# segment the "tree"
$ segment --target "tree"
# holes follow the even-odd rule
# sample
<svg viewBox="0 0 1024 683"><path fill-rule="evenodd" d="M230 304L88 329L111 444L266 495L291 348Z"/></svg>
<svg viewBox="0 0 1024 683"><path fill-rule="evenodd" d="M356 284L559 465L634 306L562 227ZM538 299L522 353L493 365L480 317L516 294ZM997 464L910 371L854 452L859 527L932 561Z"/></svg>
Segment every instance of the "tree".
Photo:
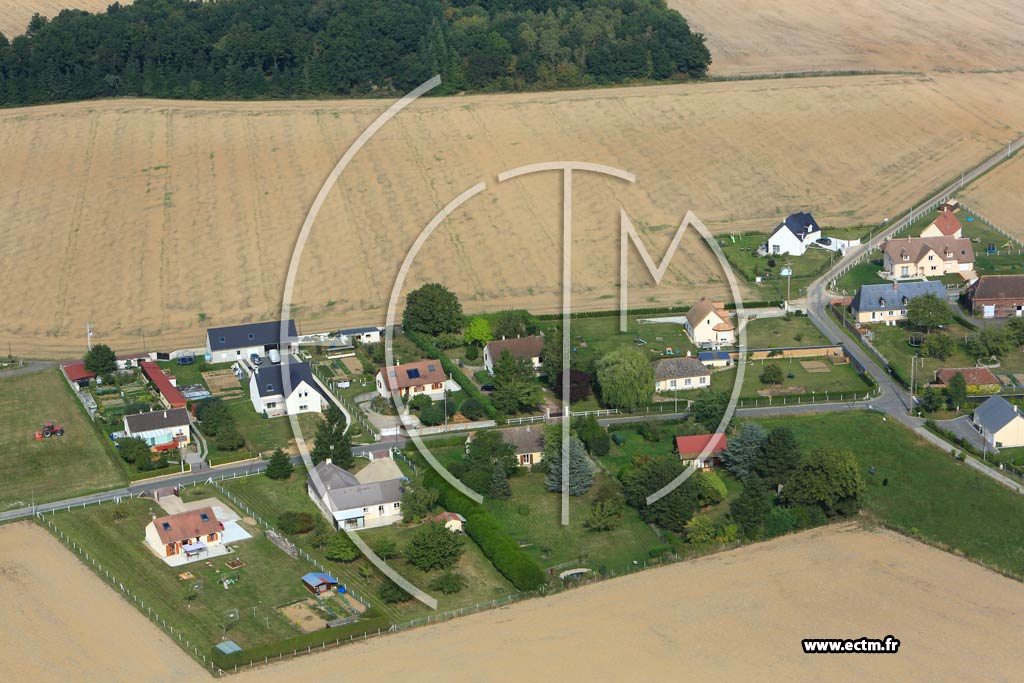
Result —
<svg viewBox="0 0 1024 683"><path fill-rule="evenodd" d="M642 350L632 346L616 348L604 356L597 363L597 382L600 389L601 402L605 405L622 409L628 412L632 412L649 403L654 391L655 380L653 368Z"/></svg>
<svg viewBox="0 0 1024 683"><path fill-rule="evenodd" d="M608 434L600 424L595 416L591 415L579 418L573 418L572 423L573 429L584 445L588 453L593 456L600 457L607 455L610 450L611 440Z"/></svg>
<svg viewBox="0 0 1024 683"><path fill-rule="evenodd" d="M771 487L784 482L791 473L799 464L801 457L800 447L792 430L787 427L778 427L771 430L768 435L763 449L759 457L755 458L754 465L755 472Z"/></svg>
<svg viewBox="0 0 1024 683"><path fill-rule="evenodd" d="M513 338L532 335L538 332L537 322L527 310L502 310L495 314L493 325L493 339Z"/></svg>
<svg viewBox="0 0 1024 683"><path fill-rule="evenodd" d="M142 463L150 459L152 455L149 447L143 439L135 437L128 437L117 440L118 451L122 459L130 464Z"/></svg>
<svg viewBox="0 0 1024 683"><path fill-rule="evenodd" d="M729 401L729 396L726 392L711 390L704 391L692 404L691 413L694 419L710 432L719 431L719 425L725 415Z"/></svg>
<svg viewBox="0 0 1024 683"><path fill-rule="evenodd" d="M782 503L789 505L819 506L828 517L838 514L851 514L857 511L865 489L856 458L850 450L830 447L813 450L792 474L782 492Z"/></svg>
<svg viewBox="0 0 1024 683"><path fill-rule="evenodd" d="M352 562L360 556L360 552L358 548L344 531L337 531L331 538L327 545L325 552L325 556L332 561L345 562Z"/></svg>
<svg viewBox="0 0 1024 683"><path fill-rule="evenodd" d="M593 481L593 474L589 466L584 446L578 437L570 436L569 447L568 493L572 496L583 496L590 488ZM562 474L563 470L563 457L561 441L545 441L544 460L547 464L547 472L545 476L545 483L550 492L562 492L563 488Z"/></svg>
<svg viewBox="0 0 1024 683"><path fill-rule="evenodd" d="M214 439L215 444L218 449L224 451L234 451L243 447L245 443L244 438L239 431L233 419L223 424L218 430Z"/></svg>
<svg viewBox="0 0 1024 683"><path fill-rule="evenodd" d="M488 318L481 316L474 316L465 327L463 337L466 345L484 346L494 338L492 333L491 324Z"/></svg>
<svg viewBox="0 0 1024 683"><path fill-rule="evenodd" d="M293 470L293 466L288 456L284 453L282 449L277 448L273 453L268 463L265 473L268 478L279 480L283 480L288 479L291 475Z"/></svg>
<svg viewBox="0 0 1024 683"><path fill-rule="evenodd" d="M462 536L448 530L443 524L432 522L420 527L406 546L402 554L410 564L423 571L430 571L436 569L449 569L457 562L464 549Z"/></svg>
<svg viewBox="0 0 1024 683"><path fill-rule="evenodd" d="M569 388L569 397L570 403L577 403L586 400L590 395L592 391L592 380L589 374L579 370L570 369L569 376L570 381ZM563 372L558 372L554 377L552 384L556 396L562 398L563 380Z"/></svg>
<svg viewBox="0 0 1024 683"><path fill-rule="evenodd" d="M751 422L744 422L740 428L737 435L729 440L727 451L723 455L723 462L727 470L740 480L744 480L752 473L755 461L760 456L767 441L767 432L759 424Z"/></svg>
<svg viewBox="0 0 1024 683"><path fill-rule="evenodd" d="M506 348L494 363L493 390L490 401L500 412L509 415L534 408L541 401L541 387L535 382L532 366L528 359L514 358Z"/></svg>
<svg viewBox="0 0 1024 683"><path fill-rule="evenodd" d="M455 572L446 572L433 579L429 585L429 589L448 595L457 593L464 589L468 583L464 576Z"/></svg>
<svg viewBox="0 0 1024 683"><path fill-rule="evenodd" d="M687 467L677 458L641 456L620 471L619 478L622 483L626 503L637 510L644 521L681 534L686 524L707 501L701 500L699 483L691 476L669 493L649 506L646 501L648 496L660 490L679 476Z"/></svg>
<svg viewBox="0 0 1024 683"><path fill-rule="evenodd" d="M554 387L555 383L562 374L563 366L563 356L561 328L552 328L545 336L541 359L541 371L546 377L546 381L548 385Z"/></svg>
<svg viewBox="0 0 1024 683"><path fill-rule="evenodd" d="M988 326L983 328L967 342L968 350L977 357L1003 356L1012 350L1014 342L1003 328Z"/></svg>
<svg viewBox="0 0 1024 683"><path fill-rule="evenodd" d="M420 421L423 425L430 426L436 426L444 424L446 418L445 407L444 403L440 402L432 402L429 406L421 410L419 416Z"/></svg>
<svg viewBox="0 0 1024 683"><path fill-rule="evenodd" d="M510 498L512 494L507 475L504 468L499 463L495 463L487 491L488 497L494 499L506 499Z"/></svg>
<svg viewBox="0 0 1024 683"><path fill-rule="evenodd" d="M955 351L955 344L953 340L948 334L928 334L924 339L921 345L921 350L924 355L928 357L943 360L949 357Z"/></svg>
<svg viewBox="0 0 1024 683"><path fill-rule="evenodd" d="M319 549L324 548L330 541L333 536L335 531L332 526L328 524L322 515L316 515L314 526L310 538L310 542L313 547Z"/></svg>
<svg viewBox="0 0 1024 683"><path fill-rule="evenodd" d="M407 592L390 579L386 579L378 590L378 596L384 603L393 604L407 601L412 598Z"/></svg>
<svg viewBox="0 0 1024 683"><path fill-rule="evenodd" d="M920 404L923 411L927 413L933 413L941 409L943 403L943 399L940 391L933 387L928 386L924 391L921 396Z"/></svg>
<svg viewBox="0 0 1024 683"><path fill-rule="evenodd" d="M784 378L783 373L779 365L773 363L765 366L764 367L759 377L759 381L763 384L772 385L782 385Z"/></svg>
<svg viewBox="0 0 1024 683"><path fill-rule="evenodd" d="M513 447L505 441L500 432L491 430L478 432L474 436L468 447L461 479L469 487L477 492L489 491L496 467L501 469L506 477L516 471L517 465Z"/></svg>
<svg viewBox="0 0 1024 683"><path fill-rule="evenodd" d="M462 307L455 294L439 283L428 283L407 294L406 305L403 316L403 325L406 330L433 335L458 331L463 321Z"/></svg>
<svg viewBox="0 0 1024 683"><path fill-rule="evenodd" d="M755 541L763 535L769 514L772 508L773 495L764 481L755 475L751 475L744 482L744 487L739 496L730 503L730 516L739 526L745 537Z"/></svg>
<svg viewBox="0 0 1024 683"><path fill-rule="evenodd" d="M397 544L392 538L383 537L376 540L371 546L375 554L376 554L383 559L391 559L398 556L398 549Z"/></svg>
<svg viewBox="0 0 1024 683"><path fill-rule="evenodd" d="M929 332L934 328L950 324L953 320L952 312L947 301L934 294L926 294L911 298L906 307L908 324L918 328L923 328Z"/></svg>
<svg viewBox="0 0 1024 683"><path fill-rule="evenodd" d="M966 380L961 372L957 372L949 381L945 389L946 399L950 409L959 411L961 406L966 404L968 394Z"/></svg>
<svg viewBox="0 0 1024 683"><path fill-rule="evenodd" d="M617 527L621 521L625 502L624 497L619 486L612 481L606 479L598 487L591 505L590 514L584 522L585 527L594 531L604 531L611 530Z"/></svg>
<svg viewBox="0 0 1024 683"><path fill-rule="evenodd" d="M478 398L468 398L464 400L459 409L463 416L469 420L479 420L484 418L488 414L484 405Z"/></svg>
<svg viewBox="0 0 1024 683"><path fill-rule="evenodd" d="M696 544L705 544L717 542L722 533L722 525L718 522L705 515L695 515L685 526L685 531L688 542Z"/></svg>
<svg viewBox="0 0 1024 683"><path fill-rule="evenodd" d="M328 407L324 414L324 419L319 422L314 439L314 446L311 452L311 458L314 464L318 464L331 458L332 463L342 468L350 467L353 462L350 436L346 433L347 421L344 415L338 407L332 403Z"/></svg>
<svg viewBox="0 0 1024 683"><path fill-rule="evenodd" d="M432 512L438 501L439 494L436 490L425 485L421 479L416 479L406 484L402 495L401 506L404 522L415 522L425 517Z"/></svg>
<svg viewBox="0 0 1024 683"><path fill-rule="evenodd" d="M1005 328L1006 335L1015 346L1019 347L1024 347L1024 317L1013 317L1008 319Z"/></svg>
<svg viewBox="0 0 1024 683"><path fill-rule="evenodd" d="M84 356L84 364L87 371L100 375L106 375L115 372L117 368L116 355L112 349L106 344L99 343L94 345Z"/></svg>

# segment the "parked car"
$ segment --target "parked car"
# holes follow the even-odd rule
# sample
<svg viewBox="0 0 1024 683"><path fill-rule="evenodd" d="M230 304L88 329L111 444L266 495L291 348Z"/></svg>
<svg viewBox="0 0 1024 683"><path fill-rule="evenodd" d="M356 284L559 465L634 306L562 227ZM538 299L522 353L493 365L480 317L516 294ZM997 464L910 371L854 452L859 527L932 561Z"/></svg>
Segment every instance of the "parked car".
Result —
<svg viewBox="0 0 1024 683"><path fill-rule="evenodd" d="M268 353L268 357L271 363L275 364L279 364L281 361L281 357L280 352L276 349L270 349Z"/></svg>
<svg viewBox="0 0 1024 683"><path fill-rule="evenodd" d="M262 360L260 356L256 353L252 353L250 357L251 361L254 366L259 366L262 364Z"/></svg>
<svg viewBox="0 0 1024 683"><path fill-rule="evenodd" d="M821 238L815 241L817 242L817 243L825 246L829 246L833 243L832 242L831 238Z"/></svg>

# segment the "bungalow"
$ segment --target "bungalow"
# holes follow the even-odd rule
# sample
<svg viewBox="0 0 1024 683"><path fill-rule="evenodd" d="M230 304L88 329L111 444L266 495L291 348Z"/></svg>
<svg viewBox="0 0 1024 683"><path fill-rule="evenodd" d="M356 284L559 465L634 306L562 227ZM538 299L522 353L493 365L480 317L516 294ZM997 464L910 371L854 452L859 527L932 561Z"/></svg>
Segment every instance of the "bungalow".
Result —
<svg viewBox="0 0 1024 683"><path fill-rule="evenodd" d="M210 361L215 363L228 362L248 358L253 354L264 356L271 350L297 352L297 331L294 320L288 320L286 324L287 340L282 345L280 320L207 329L206 353Z"/></svg>
<svg viewBox="0 0 1024 683"><path fill-rule="evenodd" d="M390 398L393 392L397 392L402 398L409 398L419 395L425 395L435 400L443 399L445 390L446 375L439 360L428 359L394 366L388 366L378 371L375 378L378 392L383 398Z"/></svg>
<svg viewBox="0 0 1024 683"><path fill-rule="evenodd" d="M699 359L687 356L688 357L665 358L652 362L655 376L655 392L687 390L709 387L711 382L711 372Z"/></svg>
<svg viewBox="0 0 1024 683"><path fill-rule="evenodd" d="M96 376L93 372L86 370L84 361L79 360L61 364L61 369L68 381L73 383L80 388L85 388L94 380Z"/></svg>
<svg viewBox="0 0 1024 683"><path fill-rule="evenodd" d="M328 593L334 588L339 585L339 581L328 574L319 572L311 572L306 574L302 578L302 582L305 588L310 591L313 595L318 596Z"/></svg>
<svg viewBox="0 0 1024 683"><path fill-rule="evenodd" d="M906 318L907 306L911 299L930 293L945 301L947 295L944 285L938 281L911 281L905 282L893 281L892 284L863 285L853 299L851 305L855 320L859 323L883 323L893 325Z"/></svg>
<svg viewBox="0 0 1024 683"><path fill-rule="evenodd" d="M309 365L304 362L290 361L287 365L291 388L286 398L285 391L283 369L286 364L259 366L249 378L250 399L255 411L273 417L292 414L313 413L320 413L327 407L327 398L321 388L314 379Z"/></svg>
<svg viewBox="0 0 1024 683"><path fill-rule="evenodd" d="M216 517L211 507L204 507L180 513L154 519L145 527L145 541L152 551L162 558L170 558L184 553L188 557L195 557L209 548L221 544L224 526Z"/></svg>
<svg viewBox="0 0 1024 683"><path fill-rule="evenodd" d="M154 451L163 451L186 446L190 444L190 416L187 410L183 408L168 410L160 410L124 416L123 421L126 437L141 438Z"/></svg>
<svg viewBox="0 0 1024 683"><path fill-rule="evenodd" d="M187 402L184 396L176 386L176 380L173 376L169 378L155 362L147 360L138 363L143 373L155 387L163 404L170 409L186 408Z"/></svg>
<svg viewBox="0 0 1024 683"><path fill-rule="evenodd" d="M924 228L920 234L922 238L929 237L962 238L962 224L951 210L943 210L934 221Z"/></svg>
<svg viewBox="0 0 1024 683"><path fill-rule="evenodd" d="M537 335L492 341L485 345L483 352L484 368L490 373L494 373L494 364L507 349L513 358L528 360L535 372L541 368L541 358L544 346L544 337Z"/></svg>
<svg viewBox="0 0 1024 683"><path fill-rule="evenodd" d="M958 373L962 374L965 380L968 391L972 393L998 393L1000 389L1000 382L988 368L947 368L939 370L936 374L936 385L943 388L948 387L950 380Z"/></svg>
<svg viewBox="0 0 1024 683"><path fill-rule="evenodd" d="M369 528L392 524L402 519L401 502L403 491L403 480L399 478L381 481L363 482L360 478L337 466L328 459L316 465L307 482L307 493L334 526L339 529Z"/></svg>
<svg viewBox="0 0 1024 683"><path fill-rule="evenodd" d="M338 335L341 339L343 345L358 343L365 344L377 343L381 342L381 328L375 327L358 327L339 331Z"/></svg>
<svg viewBox="0 0 1024 683"><path fill-rule="evenodd" d="M969 239L947 237L943 236L896 239L887 240L884 247L883 269L891 279L915 279L925 277L938 277L948 274L966 274L973 272L975 257L972 245Z"/></svg>
<svg viewBox="0 0 1024 683"><path fill-rule="evenodd" d="M973 413L973 423L987 443L997 448L1010 448L1024 446L1024 417L1017 406L999 396L992 396L985 400Z"/></svg>
<svg viewBox="0 0 1024 683"><path fill-rule="evenodd" d="M717 368L730 367L733 363L731 353L724 351L703 351L698 353L698 360L709 368Z"/></svg>
<svg viewBox="0 0 1024 683"><path fill-rule="evenodd" d="M718 349L723 346L730 346L735 345L735 329L729 318L729 314L721 302L709 302L706 298L702 298L699 302L688 311L684 319L684 327L692 343L700 348Z"/></svg>
<svg viewBox="0 0 1024 683"><path fill-rule="evenodd" d="M512 446L518 466L523 467L531 467L543 461L543 429L530 425L525 425L517 427L501 430L501 434L504 441Z"/></svg>
<svg viewBox="0 0 1024 683"><path fill-rule="evenodd" d="M688 466L694 463L697 469L711 469L721 465L721 456L727 449L727 440L725 434L720 433L676 437L676 450L684 464ZM698 458L705 448L709 447L710 443L710 447L703 461L698 462Z"/></svg>
<svg viewBox="0 0 1024 683"><path fill-rule="evenodd" d="M966 290L966 297L972 314L986 318L1003 317L1024 317L1024 275L983 275Z"/></svg>
<svg viewBox="0 0 1024 683"><path fill-rule="evenodd" d="M770 255L790 255L799 256L804 254L807 249L823 236L821 230L811 213L799 212L790 215L773 230L768 239L766 252Z"/></svg>
<svg viewBox="0 0 1024 683"><path fill-rule="evenodd" d="M431 518L431 521L444 524L445 528L454 533L463 533L466 521L465 517L457 513L445 511Z"/></svg>

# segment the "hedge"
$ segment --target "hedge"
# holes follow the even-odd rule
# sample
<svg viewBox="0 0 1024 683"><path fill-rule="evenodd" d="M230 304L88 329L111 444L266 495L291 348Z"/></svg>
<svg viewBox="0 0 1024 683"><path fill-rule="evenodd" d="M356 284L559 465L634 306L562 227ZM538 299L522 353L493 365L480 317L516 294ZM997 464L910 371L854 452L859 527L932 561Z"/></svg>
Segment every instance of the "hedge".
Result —
<svg viewBox="0 0 1024 683"><path fill-rule="evenodd" d="M448 356L440 351L428 336L414 331L406 331L405 335L422 351L429 356L438 359L444 369L462 388L467 398L475 398L483 405L490 419L496 419L497 412L491 403L480 392L476 386Z"/></svg>
<svg viewBox="0 0 1024 683"><path fill-rule="evenodd" d="M427 471L424 476L424 483L439 492L439 503L448 511L459 513L466 518L466 532L493 564L497 570L509 580L518 591L533 591L544 585L547 580L544 572L531 557L522 550L515 541L504 532L498 523L484 507L468 498L444 481L440 475L433 471Z"/></svg>

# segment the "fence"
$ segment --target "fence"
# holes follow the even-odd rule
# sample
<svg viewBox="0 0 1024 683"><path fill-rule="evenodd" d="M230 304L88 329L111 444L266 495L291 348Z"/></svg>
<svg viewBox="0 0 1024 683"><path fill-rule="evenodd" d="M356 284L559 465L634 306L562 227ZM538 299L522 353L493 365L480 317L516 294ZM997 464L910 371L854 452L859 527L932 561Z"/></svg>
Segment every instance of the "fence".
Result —
<svg viewBox="0 0 1024 683"><path fill-rule="evenodd" d="M325 391L347 410L352 419L356 421L365 434L369 436L372 441L380 441L381 433L370 423L356 405L344 395L335 392L332 385L336 378L322 365L311 365L313 374L320 382Z"/></svg>
<svg viewBox="0 0 1024 683"><path fill-rule="evenodd" d="M995 231L1006 237L1009 242L1018 245L1017 254L1021 253L1020 247L1024 247L1024 242L1004 230L995 224L982 214L962 201L960 201L960 206L970 212L979 220ZM1012 253L1011 249L1008 253Z"/></svg>
<svg viewBox="0 0 1024 683"><path fill-rule="evenodd" d="M815 393L796 396L784 396L776 398L770 397L749 399L738 399L737 408L761 408L785 406L793 406L835 403L854 403L868 401L881 394L877 388L862 393L856 392L829 392Z"/></svg>

